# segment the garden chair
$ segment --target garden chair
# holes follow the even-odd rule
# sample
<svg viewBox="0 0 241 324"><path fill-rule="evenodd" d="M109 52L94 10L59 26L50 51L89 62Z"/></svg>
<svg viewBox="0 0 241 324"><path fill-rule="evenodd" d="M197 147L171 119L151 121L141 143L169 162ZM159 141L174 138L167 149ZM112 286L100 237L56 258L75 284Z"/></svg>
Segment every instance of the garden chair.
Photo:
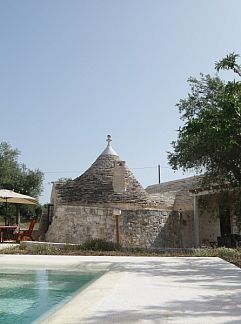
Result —
<svg viewBox="0 0 241 324"><path fill-rule="evenodd" d="M23 241L31 241L32 239L32 235L35 224L36 223L36 219L32 219L30 223L29 228L26 230L21 231L21 229L17 234L16 232L17 237L16 241L18 242Z"/></svg>

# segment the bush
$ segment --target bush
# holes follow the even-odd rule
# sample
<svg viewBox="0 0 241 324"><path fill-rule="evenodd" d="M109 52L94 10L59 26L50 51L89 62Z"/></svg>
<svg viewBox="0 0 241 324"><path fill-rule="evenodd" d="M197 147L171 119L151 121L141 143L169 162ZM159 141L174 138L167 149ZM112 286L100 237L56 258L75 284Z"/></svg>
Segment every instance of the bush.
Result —
<svg viewBox="0 0 241 324"><path fill-rule="evenodd" d="M82 246L83 251L84 250L101 251L113 251L120 250L120 246L117 244L110 241L108 241L101 239L89 239L91 240L87 240Z"/></svg>

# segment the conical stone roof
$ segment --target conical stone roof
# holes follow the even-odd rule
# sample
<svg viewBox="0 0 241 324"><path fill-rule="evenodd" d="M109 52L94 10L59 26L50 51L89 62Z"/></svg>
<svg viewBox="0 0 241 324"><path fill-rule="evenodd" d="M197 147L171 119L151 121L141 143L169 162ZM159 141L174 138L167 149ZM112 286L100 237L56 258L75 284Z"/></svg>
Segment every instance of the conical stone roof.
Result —
<svg viewBox="0 0 241 324"><path fill-rule="evenodd" d="M88 205L103 204L127 204L149 205L154 203L149 195L143 188L125 164L123 172L125 180L125 191L121 192L117 192L114 190L113 183L114 170L116 163L121 161L120 157L116 153L111 146L111 138L109 134L107 140L108 144L107 147L86 172L79 177L64 184L57 184L56 186L58 197L64 204L72 203Z"/></svg>

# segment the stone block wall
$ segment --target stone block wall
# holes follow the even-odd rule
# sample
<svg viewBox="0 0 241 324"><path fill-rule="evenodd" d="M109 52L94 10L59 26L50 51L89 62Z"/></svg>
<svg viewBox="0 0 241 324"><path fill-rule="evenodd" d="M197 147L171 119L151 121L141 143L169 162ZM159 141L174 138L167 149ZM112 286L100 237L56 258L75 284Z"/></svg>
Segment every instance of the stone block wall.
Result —
<svg viewBox="0 0 241 324"><path fill-rule="evenodd" d="M145 248L182 247L181 238L180 223L178 213L169 211L149 210L123 210L119 218L120 238L120 242L122 246L130 248L136 247ZM99 238L115 242L116 240L116 223L112 208L89 207L77 206L68 206L60 205L55 210L55 216L46 235L46 241L52 242L71 243L82 244L87 240L93 238Z"/></svg>
<svg viewBox="0 0 241 324"><path fill-rule="evenodd" d="M55 215L50 226L46 235L46 241L53 242L82 244L87 240L91 238L99 238L107 240L112 242L115 231L115 222L112 209L100 208L77 206L68 206L62 205L55 208Z"/></svg>
<svg viewBox="0 0 241 324"><path fill-rule="evenodd" d="M122 221L122 225L120 229L121 241L123 246L129 247L154 248L177 247L181 247L181 236L179 218L177 213L169 211L147 210L143 210L129 211L124 210L121 215Z"/></svg>

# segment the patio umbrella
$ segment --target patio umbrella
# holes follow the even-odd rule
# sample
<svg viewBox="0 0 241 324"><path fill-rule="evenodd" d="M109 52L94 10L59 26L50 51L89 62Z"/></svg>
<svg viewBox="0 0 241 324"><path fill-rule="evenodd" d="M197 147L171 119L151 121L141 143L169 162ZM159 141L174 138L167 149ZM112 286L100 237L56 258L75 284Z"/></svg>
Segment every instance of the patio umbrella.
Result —
<svg viewBox="0 0 241 324"><path fill-rule="evenodd" d="M17 193L13 191L4 189L0 189L0 202L4 202L18 204L25 204L29 205L33 204L37 204L37 199L34 198L29 196Z"/></svg>
<svg viewBox="0 0 241 324"><path fill-rule="evenodd" d="M6 204L6 217L7 215L7 204L9 203L20 204L33 205L37 204L37 199L34 198L29 196L17 193L13 191L4 189L0 189L0 202L5 202ZM19 219L18 222L16 223L19 223Z"/></svg>

